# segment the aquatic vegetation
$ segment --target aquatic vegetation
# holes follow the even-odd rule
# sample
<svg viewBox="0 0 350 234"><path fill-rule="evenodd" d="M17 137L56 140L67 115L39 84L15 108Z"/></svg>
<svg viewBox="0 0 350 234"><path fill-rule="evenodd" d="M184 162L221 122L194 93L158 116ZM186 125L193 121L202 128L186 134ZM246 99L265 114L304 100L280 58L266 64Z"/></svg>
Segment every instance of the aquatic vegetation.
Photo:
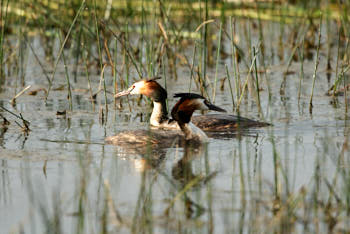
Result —
<svg viewBox="0 0 350 234"><path fill-rule="evenodd" d="M0 233L39 233L43 232L70 233L208 232L215 233L261 232L266 233L306 232L325 233L350 231L349 126L349 80L350 60L349 1L318 1L202 1L130 0L110 1L82 0L64 1L28 0L14 1L0 0ZM126 131L148 131L152 101L144 96L115 99L116 94L142 78L160 76L159 82L172 97L174 93L189 92L197 93L233 114L272 123L269 127L245 129L227 133L210 132L207 145L179 144L175 141L167 145L105 145L104 138ZM165 102L168 108L174 106L175 100L170 98Z"/></svg>

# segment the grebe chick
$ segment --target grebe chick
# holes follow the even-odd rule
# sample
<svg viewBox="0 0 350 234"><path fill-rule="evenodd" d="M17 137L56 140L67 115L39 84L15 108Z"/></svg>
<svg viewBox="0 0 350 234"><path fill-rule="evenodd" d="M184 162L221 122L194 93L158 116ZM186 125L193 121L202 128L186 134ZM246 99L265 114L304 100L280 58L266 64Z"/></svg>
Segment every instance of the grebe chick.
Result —
<svg viewBox="0 0 350 234"><path fill-rule="evenodd" d="M144 95L152 99L153 103L153 109L150 120L150 125L156 127L166 129L179 129L177 122L169 119L166 107L167 92L156 80L161 78L159 77L149 79L141 80L133 84L126 90L122 91L115 95L115 99L116 98L128 95ZM191 122L201 129L205 131L221 132L225 132L234 131L238 129L242 129L250 127L258 127L269 126L270 124L253 120L246 118L238 116L226 114L208 114L206 115L200 115L192 116Z"/></svg>
<svg viewBox="0 0 350 234"><path fill-rule="evenodd" d="M130 131L122 132L115 136L108 137L105 139L106 143L119 145L122 144L129 144L135 147L137 146L150 144L151 145L156 145L160 144L164 147L169 147L169 143L173 145L174 141L182 140L184 135L185 141L204 142L208 141L208 137L206 135L202 130L191 123L191 119L192 115L195 110L213 110L222 112L226 111L224 110L210 103L210 102L200 95L191 93L179 93L174 96L182 98L177 102L173 108L171 113L174 120L170 121L172 122L176 121L182 132L178 131L165 131L161 130L153 131L142 130Z"/></svg>

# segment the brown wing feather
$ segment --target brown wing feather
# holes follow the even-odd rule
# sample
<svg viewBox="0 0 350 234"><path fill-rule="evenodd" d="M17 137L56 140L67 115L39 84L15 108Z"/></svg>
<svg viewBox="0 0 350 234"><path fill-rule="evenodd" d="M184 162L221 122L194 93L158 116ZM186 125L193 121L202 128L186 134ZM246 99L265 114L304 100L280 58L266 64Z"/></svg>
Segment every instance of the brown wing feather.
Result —
<svg viewBox="0 0 350 234"><path fill-rule="evenodd" d="M232 115L216 114L211 114L209 115L201 115L193 116L191 120L194 124L200 128L205 131L232 131L240 129L242 129L250 127L260 127L269 126L270 124L263 122L257 121L242 117Z"/></svg>

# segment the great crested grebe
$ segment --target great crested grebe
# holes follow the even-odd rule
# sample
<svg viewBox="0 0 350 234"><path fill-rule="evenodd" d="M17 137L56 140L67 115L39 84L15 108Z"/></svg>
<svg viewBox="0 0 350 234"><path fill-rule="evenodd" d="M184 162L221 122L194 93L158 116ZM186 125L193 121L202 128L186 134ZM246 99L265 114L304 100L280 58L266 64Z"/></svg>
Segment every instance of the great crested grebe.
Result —
<svg viewBox="0 0 350 234"><path fill-rule="evenodd" d="M126 90L120 92L115 95L115 98L128 95L144 95L152 99L153 103L153 109L150 120L150 124L153 126L165 129L179 129L177 122L170 119L169 120L166 106L167 92L156 80L161 78L156 76L156 78L146 79L138 81L133 84ZM225 114L208 114L206 115L200 115L192 116L191 121L198 127L205 131L210 131L225 132L232 131L249 127L261 127L270 125L270 124L253 120L246 118L233 115Z"/></svg>
<svg viewBox="0 0 350 234"><path fill-rule="evenodd" d="M191 93L178 93L173 96L182 98L177 102L173 108L171 114L174 120L169 120L169 122L176 122L182 131L182 133L179 131L163 131L159 130L155 131L140 130L132 131L128 131L122 132L115 136L108 137L105 139L106 143L115 144L132 144L135 146L139 145L154 144L161 144L165 145L169 141L171 143L184 137L186 141L203 142L208 141L208 138L204 132L198 127L191 123L191 119L192 115L195 110L213 110L221 112L225 112L226 111L210 103L210 102L200 95Z"/></svg>

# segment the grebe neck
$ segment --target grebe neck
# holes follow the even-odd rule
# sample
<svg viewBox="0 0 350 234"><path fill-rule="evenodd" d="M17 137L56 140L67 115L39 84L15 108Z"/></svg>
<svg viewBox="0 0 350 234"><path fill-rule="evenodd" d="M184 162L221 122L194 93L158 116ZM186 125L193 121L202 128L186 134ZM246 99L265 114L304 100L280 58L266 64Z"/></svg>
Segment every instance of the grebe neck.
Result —
<svg viewBox="0 0 350 234"><path fill-rule="evenodd" d="M166 106L165 100L160 100L162 101L153 101L153 109L150 120L150 124L153 126L160 126L163 122L168 120L168 114Z"/></svg>
<svg viewBox="0 0 350 234"><path fill-rule="evenodd" d="M184 132L186 141L187 140L193 140L203 142L208 142L209 140L209 139L205 133L191 122L188 123L185 123L179 124L182 131Z"/></svg>

